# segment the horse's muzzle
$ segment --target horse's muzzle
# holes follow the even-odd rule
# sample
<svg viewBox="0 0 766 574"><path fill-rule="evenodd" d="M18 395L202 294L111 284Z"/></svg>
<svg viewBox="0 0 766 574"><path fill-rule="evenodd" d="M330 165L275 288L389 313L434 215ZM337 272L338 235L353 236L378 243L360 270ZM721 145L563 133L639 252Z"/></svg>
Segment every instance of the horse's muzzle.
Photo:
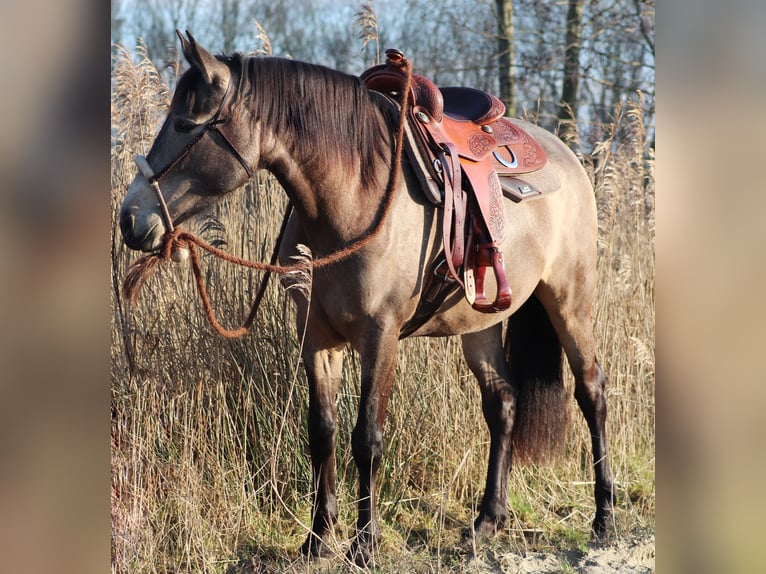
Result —
<svg viewBox="0 0 766 574"><path fill-rule="evenodd" d="M131 249L145 252L154 251L160 247L162 238L165 232L165 228L160 214L151 213L144 217L138 218L130 209L122 209L120 216L120 227L124 243Z"/></svg>

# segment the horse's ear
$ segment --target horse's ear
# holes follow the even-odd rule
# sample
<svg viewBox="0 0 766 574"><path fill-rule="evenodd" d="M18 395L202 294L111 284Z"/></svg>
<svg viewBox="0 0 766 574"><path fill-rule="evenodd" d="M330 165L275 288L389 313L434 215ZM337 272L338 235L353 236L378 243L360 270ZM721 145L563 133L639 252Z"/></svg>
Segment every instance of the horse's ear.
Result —
<svg viewBox="0 0 766 574"><path fill-rule="evenodd" d="M215 71L226 66L208 51L197 43L187 29L185 38L180 31L175 30L181 42L182 51L189 64L197 68L201 71L204 81L209 84L212 84Z"/></svg>
<svg viewBox="0 0 766 574"><path fill-rule="evenodd" d="M190 45L188 41L181 32L180 30L176 29L176 33L181 43L182 53L188 60L190 56Z"/></svg>

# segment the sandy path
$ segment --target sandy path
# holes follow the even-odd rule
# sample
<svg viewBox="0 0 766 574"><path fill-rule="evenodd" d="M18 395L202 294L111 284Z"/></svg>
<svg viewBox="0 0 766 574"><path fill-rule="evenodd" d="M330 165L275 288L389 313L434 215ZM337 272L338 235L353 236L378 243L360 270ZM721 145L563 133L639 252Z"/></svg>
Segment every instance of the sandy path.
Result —
<svg viewBox="0 0 766 574"><path fill-rule="evenodd" d="M574 552L559 553L529 552L526 556L510 553L498 556L485 556L474 560L475 571L484 574L553 574L564 573L593 574L650 574L654 573L655 555L655 543L654 536L636 541L617 541L605 546L592 545L585 555Z"/></svg>

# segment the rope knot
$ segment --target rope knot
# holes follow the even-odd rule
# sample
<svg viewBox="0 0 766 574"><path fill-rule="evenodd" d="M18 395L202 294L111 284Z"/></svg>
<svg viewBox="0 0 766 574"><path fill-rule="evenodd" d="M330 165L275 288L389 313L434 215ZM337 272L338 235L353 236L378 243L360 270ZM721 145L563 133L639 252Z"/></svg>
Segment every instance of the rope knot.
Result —
<svg viewBox="0 0 766 574"><path fill-rule="evenodd" d="M190 252L190 241L180 228L174 228L173 230L166 232L163 238L163 242L161 248L161 256L163 260L171 260L178 263L188 260Z"/></svg>

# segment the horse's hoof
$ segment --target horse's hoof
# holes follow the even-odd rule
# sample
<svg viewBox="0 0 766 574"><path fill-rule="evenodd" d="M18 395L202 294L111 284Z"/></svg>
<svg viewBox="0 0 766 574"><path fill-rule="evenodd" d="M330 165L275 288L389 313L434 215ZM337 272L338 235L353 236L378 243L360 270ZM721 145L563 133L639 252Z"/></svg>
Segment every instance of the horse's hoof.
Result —
<svg viewBox="0 0 766 574"><path fill-rule="evenodd" d="M591 528L593 537L598 540L604 540L612 530L613 514L610 509L609 511L597 512Z"/></svg>
<svg viewBox="0 0 766 574"><path fill-rule="evenodd" d="M354 542L348 552L346 558L350 562L361 568L366 568L372 563L372 556L370 548L367 546L360 545Z"/></svg>
<svg viewBox="0 0 766 574"><path fill-rule="evenodd" d="M486 540L495 536L503 527L505 523L505 517L488 517L481 514L475 521L473 526L464 530L461 537L463 543L470 544L475 540L478 542Z"/></svg>
<svg viewBox="0 0 766 574"><path fill-rule="evenodd" d="M352 543L346 557L352 563L361 568L365 568L371 565L372 561L372 552L379 542L380 536L379 531L372 533L366 531L357 534Z"/></svg>
<svg viewBox="0 0 766 574"><path fill-rule="evenodd" d="M600 539L605 538L610 531L611 526L613 530L613 510L617 503L618 499L616 489L611 484L602 491L602 497L597 498L597 511L592 526L592 532L595 538Z"/></svg>
<svg viewBox="0 0 766 574"><path fill-rule="evenodd" d="M309 559L316 558L320 558L327 553L327 546L322 538L313 533L310 533L300 549L301 555Z"/></svg>

